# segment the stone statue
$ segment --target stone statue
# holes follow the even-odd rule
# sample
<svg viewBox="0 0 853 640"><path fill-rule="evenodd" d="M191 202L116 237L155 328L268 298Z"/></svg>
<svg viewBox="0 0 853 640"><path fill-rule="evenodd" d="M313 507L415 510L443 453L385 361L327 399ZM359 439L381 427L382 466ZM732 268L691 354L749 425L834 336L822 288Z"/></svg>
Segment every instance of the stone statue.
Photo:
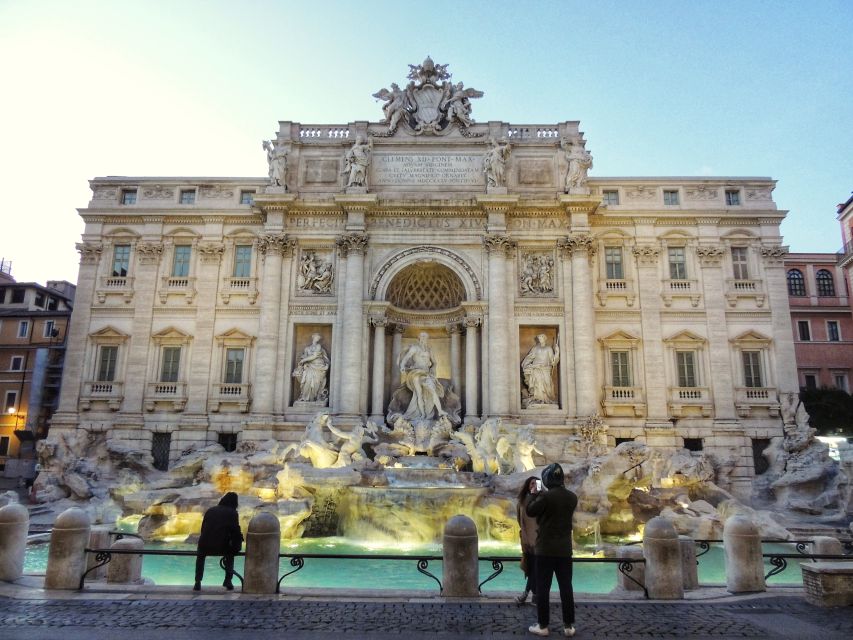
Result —
<svg viewBox="0 0 853 640"><path fill-rule="evenodd" d="M473 472L498 474L501 470L500 459L498 451L499 434L502 424L500 418L489 418L473 433L471 427L464 427L452 433L451 438L463 444L471 462Z"/></svg>
<svg viewBox="0 0 853 640"><path fill-rule="evenodd" d="M388 132L392 133L395 131L401 119L412 111L411 86L405 91L401 90L396 83L392 83L390 91L384 88L372 95L376 98L386 102L382 107L385 119L383 120L389 124Z"/></svg>
<svg viewBox="0 0 853 640"><path fill-rule="evenodd" d="M412 399L403 417L408 420L427 420L447 415L442 407L441 400L444 396L444 389L435 375L436 362L428 343L429 334L421 332L417 343L411 345L401 354L398 365L401 373L401 381L412 393Z"/></svg>
<svg viewBox="0 0 853 640"><path fill-rule="evenodd" d="M326 387L327 376L330 364L327 353L320 343L322 336L314 332L311 344L305 348L292 374L294 378L299 379L300 389L299 402L325 402L328 397L328 391Z"/></svg>
<svg viewBox="0 0 853 640"><path fill-rule="evenodd" d="M267 153L267 159L269 167L269 175L270 185L286 187L286 178L288 154L287 149L280 147L273 141L263 141L263 147Z"/></svg>
<svg viewBox="0 0 853 640"><path fill-rule="evenodd" d="M367 187L367 172L371 160L372 146L372 140L365 142L362 136L357 136L355 142L345 156L345 165L343 174L347 176L347 187Z"/></svg>
<svg viewBox="0 0 853 640"><path fill-rule="evenodd" d="M553 383L553 369L559 361L559 343L555 344L553 348L547 345L547 335L540 334L535 337L535 343L522 361L521 365L524 383L527 389L527 393L522 403L524 409L537 405L550 405L557 404L557 397Z"/></svg>
<svg viewBox="0 0 853 640"><path fill-rule="evenodd" d="M351 431L347 432L338 429L329 422L328 427L330 432L343 440L338 452L338 456L336 462L332 466L336 468L344 467L367 460L367 456L362 448L365 443L378 443L378 438L376 437L377 425L369 420L366 426L359 424L354 425Z"/></svg>
<svg viewBox="0 0 853 640"><path fill-rule="evenodd" d="M281 458L286 460L289 453L293 450L300 456L309 460L314 468L331 468L336 462L338 458L338 453L326 440L323 432L324 428L331 428L331 419L328 413L322 412L317 414L307 426L302 438L299 442L289 445L282 451Z"/></svg>
<svg viewBox="0 0 853 640"><path fill-rule="evenodd" d="M524 427L519 427L516 431L507 433L498 438L496 447L500 460L501 471L505 473L518 473L531 470L536 466L533 460L533 453L543 454L536 446L534 438L534 427L532 423Z"/></svg>
<svg viewBox="0 0 853 640"><path fill-rule="evenodd" d="M483 168L486 178L486 183L488 187L504 187L506 183L505 169L507 161L511 152L511 148L504 138L497 142L490 140L491 148L487 151L483 161Z"/></svg>
<svg viewBox="0 0 853 640"><path fill-rule="evenodd" d="M305 252L301 259L299 275L297 277L297 285L300 290L312 293L326 294L331 292L333 275L332 266L331 262L325 261L315 252Z"/></svg>
<svg viewBox="0 0 853 640"><path fill-rule="evenodd" d="M584 148L584 142L579 139L574 141L563 139L561 142L561 146L565 152L568 165L565 187L566 193L588 194L589 192L587 185L587 172L593 166L591 154Z"/></svg>
<svg viewBox="0 0 853 640"><path fill-rule="evenodd" d="M469 127L473 124L473 120L470 116L471 112L471 107L470 98L478 98L484 96L483 92L470 88L465 88L462 82L455 84L445 81L443 89L443 97L439 108L445 112L449 123L455 121L464 127Z"/></svg>

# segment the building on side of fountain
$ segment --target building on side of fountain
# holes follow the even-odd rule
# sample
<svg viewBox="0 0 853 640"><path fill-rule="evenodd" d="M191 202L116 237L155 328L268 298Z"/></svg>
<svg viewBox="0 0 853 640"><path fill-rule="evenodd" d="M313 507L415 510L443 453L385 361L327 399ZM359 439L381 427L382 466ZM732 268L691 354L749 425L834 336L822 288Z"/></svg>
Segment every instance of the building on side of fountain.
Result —
<svg viewBox="0 0 853 640"><path fill-rule="evenodd" d="M268 178L165 177L106 177L91 179L92 200L78 212L85 221L78 284L60 404L50 432L54 442L70 431L104 432L109 441L153 455L156 467L165 468L187 449L219 441L228 451L244 443L298 440L315 413L326 408L340 426L385 419L401 380L400 357L426 333L445 399L455 395L464 425L499 416L507 426L533 424L542 460L566 459L565 443L592 414L601 414L610 446L633 439L655 447L702 449L724 465L733 492L748 496L756 452L782 433L780 398L798 389L780 226L785 214L771 199L775 181L761 177L590 177L592 159L578 121L544 124L476 123L471 118L472 105L483 93L449 82L447 69L428 60L414 67L405 91L394 85L375 94L385 102L383 121L329 125L281 122L274 140L266 142Z"/></svg>

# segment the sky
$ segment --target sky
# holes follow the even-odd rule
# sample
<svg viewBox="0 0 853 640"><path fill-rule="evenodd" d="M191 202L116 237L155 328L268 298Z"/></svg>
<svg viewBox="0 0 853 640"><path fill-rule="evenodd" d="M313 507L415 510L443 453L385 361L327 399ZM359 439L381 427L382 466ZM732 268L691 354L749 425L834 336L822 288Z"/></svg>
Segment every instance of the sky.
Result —
<svg viewBox="0 0 853 640"><path fill-rule="evenodd" d="M381 119L381 105L370 94L405 79L409 67L429 55L438 63L448 63L454 80L485 92L472 109L475 120L539 125L579 119L595 162L589 176L767 176L779 181L773 196L778 208L789 211L781 231L793 252L835 252L842 246L835 209L853 190L853 46L853 1L722 0L541 2L457 0L314 2L154 0L0 0L0 215L3 221L0 251L18 281L76 280L82 221L76 211L90 201L89 179L102 176L266 176L267 168L261 140L274 137L279 119L322 125Z"/></svg>

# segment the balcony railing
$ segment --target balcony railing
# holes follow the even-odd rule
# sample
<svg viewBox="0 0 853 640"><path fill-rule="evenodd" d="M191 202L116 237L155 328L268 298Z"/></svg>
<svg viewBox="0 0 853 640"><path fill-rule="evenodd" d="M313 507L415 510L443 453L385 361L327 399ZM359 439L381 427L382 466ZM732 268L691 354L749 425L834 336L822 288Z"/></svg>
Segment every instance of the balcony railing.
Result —
<svg viewBox="0 0 853 640"><path fill-rule="evenodd" d="M171 402L175 411L182 411L186 404L187 399L186 390L186 383L182 382L151 382L147 386L145 402L146 410L150 411L154 411L157 402Z"/></svg>
<svg viewBox="0 0 853 640"><path fill-rule="evenodd" d="M736 306L738 298L753 298L758 307L763 307L766 295L765 294L762 280L754 279L726 279L726 299L730 307Z"/></svg>
<svg viewBox="0 0 853 640"><path fill-rule="evenodd" d="M246 295L250 304L254 304L258 295L257 282L257 278L253 277L225 277L223 280L223 288L220 294L223 304L228 304L232 295Z"/></svg>
<svg viewBox="0 0 853 640"><path fill-rule="evenodd" d="M778 417L780 408L777 389L768 387L738 387L736 390L736 403L738 412L741 417L748 417L754 408L761 408L766 409L771 417Z"/></svg>
<svg viewBox="0 0 853 640"><path fill-rule="evenodd" d="M181 295L185 297L187 304L190 304L194 298L196 293L195 288L195 278L187 276L164 276L161 281L161 285L159 295L161 303L165 304L170 294Z"/></svg>
<svg viewBox="0 0 853 640"><path fill-rule="evenodd" d="M106 402L111 410L116 411L120 408L121 403L123 399L123 383L115 381L86 381L80 398L80 405L83 410L90 410L92 402Z"/></svg>
<svg viewBox="0 0 853 640"><path fill-rule="evenodd" d="M123 296L125 302L130 302L133 296L133 290L134 278L127 276L101 276L99 286L96 292L98 302L104 303L108 295L114 295L118 294Z"/></svg>
<svg viewBox="0 0 853 640"><path fill-rule="evenodd" d="M609 416L616 415L631 415L637 417L642 416L645 411L645 401L642 387L634 387L604 386L604 400L603 402L605 414Z"/></svg>
<svg viewBox="0 0 853 640"><path fill-rule="evenodd" d="M250 401L250 397L251 385L247 383L242 384L234 383L218 383L214 385L214 392L210 402L211 406L211 411L219 411L221 405L236 405L241 412L247 412Z"/></svg>
<svg viewBox="0 0 853 640"><path fill-rule="evenodd" d="M689 414L700 414L705 417L710 416L712 402L709 389L704 387L670 387L669 392L669 406L671 412L674 417L682 417Z"/></svg>
<svg viewBox="0 0 853 640"><path fill-rule="evenodd" d="M635 298L632 281L623 279L607 279L600 282L598 295L600 304L605 307L610 297L619 298L625 298L628 306L632 306Z"/></svg>

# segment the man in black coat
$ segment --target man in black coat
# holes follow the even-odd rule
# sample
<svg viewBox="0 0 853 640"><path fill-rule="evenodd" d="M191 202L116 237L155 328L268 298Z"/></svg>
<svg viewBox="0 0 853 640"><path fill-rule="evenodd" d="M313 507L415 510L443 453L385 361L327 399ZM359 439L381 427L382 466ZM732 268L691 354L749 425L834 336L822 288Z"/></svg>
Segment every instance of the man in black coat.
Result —
<svg viewBox="0 0 853 640"><path fill-rule="evenodd" d="M559 464L553 463L542 471L542 482L548 491L537 490L525 508L528 515L537 519L538 535L535 547L537 610L538 623L529 627L529 632L544 637L549 634L549 594L553 576L556 575L560 593L565 636L575 636L575 613L572 583L572 519L578 500L577 495L565 488L563 470Z"/></svg>
<svg viewBox="0 0 853 640"><path fill-rule="evenodd" d="M195 572L195 582L193 590L200 591L206 556L223 556L226 575L223 585L227 590L234 590L232 581L234 562L234 554L239 553L242 547L243 537L240 527L237 509L238 503L238 495L233 492L228 492L220 500L218 506L212 507L205 512L197 545L197 556Z"/></svg>

